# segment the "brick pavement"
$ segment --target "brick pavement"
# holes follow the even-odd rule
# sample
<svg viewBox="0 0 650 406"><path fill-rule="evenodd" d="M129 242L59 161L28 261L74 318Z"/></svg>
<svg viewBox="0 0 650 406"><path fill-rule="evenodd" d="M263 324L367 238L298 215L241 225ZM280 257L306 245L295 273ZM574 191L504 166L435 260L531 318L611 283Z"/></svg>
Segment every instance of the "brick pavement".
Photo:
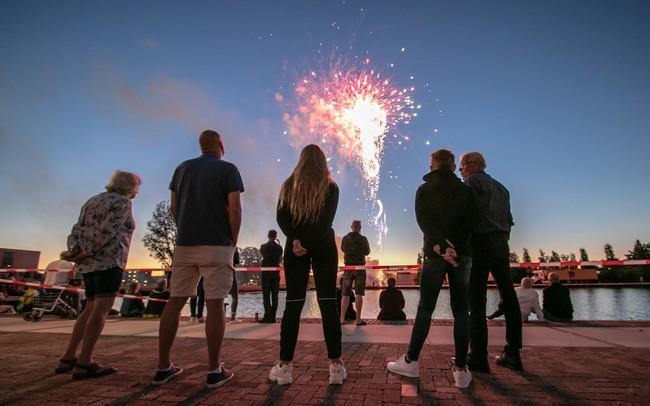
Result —
<svg viewBox="0 0 650 406"><path fill-rule="evenodd" d="M294 385L279 388L267 382L267 374L279 352L278 341L242 340L225 340L223 353L226 366L235 371L235 378L223 387L212 390L204 389L206 369L204 339L178 338L174 350L174 358L186 371L177 379L161 387L154 387L149 384L155 364L156 339L135 337L101 337L96 354L99 361L120 368L118 374L88 381L73 381L69 375L56 375L52 372L69 336L64 334L20 333L0 333L0 404L97 405L131 404L136 405L206 404L231 405L298 405L325 404L338 405L459 404L495 405L512 404L564 404L569 405L592 404L648 404L650 397L650 363L647 349L617 348L527 348L523 355L526 371L518 373L495 366L491 375L475 374L471 387L462 391L454 387L448 360L454 351L451 346L425 346L421 356L421 380L397 377L385 370L385 361L394 359L406 349L406 345L344 343L344 357L349 377L344 385L337 387L327 385L328 374L324 343L316 342L299 343L294 364Z"/></svg>

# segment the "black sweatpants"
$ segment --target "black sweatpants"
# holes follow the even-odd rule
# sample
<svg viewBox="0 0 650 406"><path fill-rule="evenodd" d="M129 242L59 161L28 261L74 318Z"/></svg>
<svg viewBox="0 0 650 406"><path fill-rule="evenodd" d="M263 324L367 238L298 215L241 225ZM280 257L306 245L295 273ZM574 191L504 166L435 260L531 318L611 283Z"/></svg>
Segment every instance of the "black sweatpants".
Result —
<svg viewBox="0 0 650 406"><path fill-rule="evenodd" d="M300 319L305 300L310 268L313 270L324 335L329 359L335 359L341 357L341 327L338 314L336 289L338 261L338 255L333 230L329 230L326 238L317 246L309 248L306 256L298 257L293 254L293 241L287 241L284 253L284 267L286 286L286 304L281 325L280 360L289 362L293 360L299 329Z"/></svg>

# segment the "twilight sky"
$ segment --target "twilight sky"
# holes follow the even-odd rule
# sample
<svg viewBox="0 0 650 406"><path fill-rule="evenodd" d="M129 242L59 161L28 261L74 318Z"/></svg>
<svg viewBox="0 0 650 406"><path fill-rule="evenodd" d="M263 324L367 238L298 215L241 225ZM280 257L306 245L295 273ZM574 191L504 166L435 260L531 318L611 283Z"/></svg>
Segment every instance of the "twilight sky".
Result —
<svg viewBox="0 0 650 406"><path fill-rule="evenodd" d="M338 235L347 233L351 219L362 219L375 256L383 263L413 263L422 241L413 212L414 193L428 169L428 154L438 148L451 148L457 155L473 149L485 153L489 172L510 189L515 222L510 247L520 255L525 246L535 259L540 248L569 254L585 246L592 260L603 258L602 244L610 242L619 257L632 247L634 240L650 241L648 173L650 169L650 8L648 1L540 1L536 2L424 1L219 1L0 1L0 247L41 250L41 267L58 255L85 199L101 191L113 169L136 171L145 181L133 205L137 226L128 267L156 267L140 242L156 202L169 199L168 182L177 163L198 155L197 136L203 128L214 128L224 135L227 160L239 166L246 187L241 247L263 243L267 229L275 227L275 205L280 185L294 167L298 154L282 114L295 112L295 85L311 71L323 72L336 60L352 66L369 57L369 64L398 87L415 87L412 97L421 107L411 122L388 129L378 194L385 208L388 233L379 247L377 230L369 223L376 214L363 196L364 184L356 165L333 152L330 156L341 195L335 226Z"/></svg>

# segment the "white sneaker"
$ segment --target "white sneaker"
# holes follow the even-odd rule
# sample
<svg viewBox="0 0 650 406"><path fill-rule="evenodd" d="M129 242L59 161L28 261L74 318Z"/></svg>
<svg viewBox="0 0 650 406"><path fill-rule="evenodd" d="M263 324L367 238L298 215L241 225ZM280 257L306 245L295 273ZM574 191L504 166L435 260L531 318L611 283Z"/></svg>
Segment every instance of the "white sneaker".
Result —
<svg viewBox="0 0 650 406"><path fill-rule="evenodd" d="M418 361L414 361L406 362L406 354L404 354L395 361L393 362L388 362L387 367L388 370L393 373L404 376L416 378L419 378L419 365Z"/></svg>
<svg viewBox="0 0 650 406"><path fill-rule="evenodd" d="M347 372L342 363L330 363L329 368L330 375L329 382L330 385L339 385L343 384L343 382L347 377Z"/></svg>
<svg viewBox="0 0 650 406"><path fill-rule="evenodd" d="M199 317L197 320L198 323L203 323L205 322L205 318L203 317Z"/></svg>
<svg viewBox="0 0 650 406"><path fill-rule="evenodd" d="M287 385L293 383L292 372L292 363L286 363L281 366L279 361L274 365L269 373L269 380L278 384L279 385Z"/></svg>
<svg viewBox="0 0 650 406"><path fill-rule="evenodd" d="M232 318L229 322L231 324L238 324L243 322L241 320L236 318Z"/></svg>
<svg viewBox="0 0 650 406"><path fill-rule="evenodd" d="M196 323L198 321L197 317L190 317L190 323Z"/></svg>
<svg viewBox="0 0 650 406"><path fill-rule="evenodd" d="M459 388L467 388L472 380L472 375L467 366L463 368L458 368L455 366L453 366L452 371L453 371L453 375L455 382L455 386Z"/></svg>

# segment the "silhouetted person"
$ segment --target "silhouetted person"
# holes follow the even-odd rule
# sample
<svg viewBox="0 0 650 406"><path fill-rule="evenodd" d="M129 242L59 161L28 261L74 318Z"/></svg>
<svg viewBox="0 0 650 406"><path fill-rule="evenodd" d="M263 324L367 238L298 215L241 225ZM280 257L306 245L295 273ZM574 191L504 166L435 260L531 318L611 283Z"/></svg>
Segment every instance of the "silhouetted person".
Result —
<svg viewBox="0 0 650 406"><path fill-rule="evenodd" d="M166 301L170 298L170 293L167 289L167 278L161 278L157 281L156 286L151 292L148 299L160 299L158 300L148 300L143 316L145 318L156 318L160 317L165 307Z"/></svg>
<svg viewBox="0 0 650 406"><path fill-rule="evenodd" d="M241 320L237 319L236 315L238 307L238 301L239 287L236 275L236 271L237 270L233 269L232 278L232 282L231 287L229 293L231 297L231 317L229 323L241 323ZM233 264L236 268L240 263L240 257L236 246L233 259Z"/></svg>
<svg viewBox="0 0 650 406"><path fill-rule="evenodd" d="M402 292L396 288L396 280L393 278L388 278L388 288L381 292L379 300L380 311L377 319L385 321L401 321L406 320L406 316L403 310L405 306L405 300Z"/></svg>
<svg viewBox="0 0 650 406"><path fill-rule="evenodd" d="M501 354L496 357L497 364L516 370L523 370L520 354L522 343L522 324L520 307L514 288L510 267L508 242L513 221L510 209L510 196L508 190L500 183L485 173L486 163L484 158L478 151L462 154L460 171L465 182L475 192L481 217L472 237L473 267L470 281L471 353L468 359L468 365L472 370L480 372L489 372L488 353L488 334L486 318L486 302L488 277L490 272L498 288L506 321L506 344Z"/></svg>
<svg viewBox="0 0 650 406"><path fill-rule="evenodd" d="M275 323L278 304L278 299L280 275L278 271L262 271L261 280L262 278L262 292L264 308L264 315L260 322L263 323ZM267 237L268 241L260 246L260 250L262 257L262 267L279 267L282 257L283 251L282 247L277 241L277 230L269 230Z"/></svg>
<svg viewBox="0 0 650 406"><path fill-rule="evenodd" d="M178 327L180 314L188 298L196 294L199 279L203 276L207 313L205 326L208 352L207 388L219 387L233 378L234 374L224 368L221 361L221 350L225 327L224 301L232 284L234 268L233 263L242 218L240 194L244 191L243 183L236 165L221 159L224 153L224 147L221 137L216 131L207 130L202 132L199 138L201 153L199 157L182 162L176 169L169 186L171 193L171 213L177 225L176 245L173 258L170 297L162 315L159 328L159 353L158 368L152 381L153 385L162 385L184 371L171 363L170 354Z"/></svg>
<svg viewBox="0 0 650 406"><path fill-rule="evenodd" d="M203 286L203 278L200 278L197 288L196 295L190 298L190 322L204 322L203 313L205 301L205 294Z"/></svg>
<svg viewBox="0 0 650 406"><path fill-rule="evenodd" d="M120 309L120 313L121 317L129 318L132 317L141 317L145 308L144 304L142 299L138 298L130 298L124 297ZM132 281L129 286L126 292L127 295L140 296L140 286L138 282Z"/></svg>
<svg viewBox="0 0 650 406"><path fill-rule="evenodd" d="M543 308L545 317L549 321L567 322L573 320L573 308L569 288L561 284L560 278L558 274L554 272L549 273L549 278L551 285L543 290Z"/></svg>
<svg viewBox="0 0 650 406"><path fill-rule="evenodd" d="M344 319L347 321L355 321L357 317L356 312L353 305L356 299L353 291L351 291L349 296L350 300L349 300L347 308L345 311ZM340 319L341 317L341 311L342 293L342 289L341 289L343 282L343 278L340 278L339 284L341 287L337 288L337 299L338 313Z"/></svg>
<svg viewBox="0 0 650 406"><path fill-rule="evenodd" d="M360 234L361 228L361 222L358 220L353 220L351 227L352 231L343 237L341 244L341 249L344 253L344 262L345 266L361 266L366 264L365 258L370 253L370 249L368 241L366 237ZM350 297L353 281L356 298L355 306L357 315L356 322L356 326L362 326L366 324L362 319L363 298L365 293L366 277L366 270L347 270L343 272L342 298L341 303L342 308L347 308L350 303ZM341 323L345 323L345 319L341 316Z"/></svg>
<svg viewBox="0 0 650 406"><path fill-rule="evenodd" d="M336 291L338 256L334 232L332 225L338 206L339 188L331 176L325 155L319 146L312 144L303 148L298 162L292 173L282 185L277 210L277 222L287 238L284 253L284 267L286 286L286 303L281 325L280 348L280 360L272 367L268 379L279 384L289 384L293 382L292 363L298 338L301 313L304 305L310 270L313 271L317 298L320 309L329 362L329 383L341 385L348 375L341 361L341 326L337 312Z"/></svg>
<svg viewBox="0 0 650 406"><path fill-rule="evenodd" d="M463 389L470 385L472 376L466 365L466 360L469 338L469 325L468 302L470 272L472 264L470 253L470 234L479 219L474 192L453 173L456 167L453 154L447 150L438 150L431 155L430 172L424 176L424 182L416 191L415 206L416 220L424 235L424 259L420 283L420 299L407 353L387 365L388 370L394 373L410 377L419 377L419 367L418 358L429 332L433 312L446 275L450 290L450 303L454 319L454 333L455 354L452 371L456 386Z"/></svg>

